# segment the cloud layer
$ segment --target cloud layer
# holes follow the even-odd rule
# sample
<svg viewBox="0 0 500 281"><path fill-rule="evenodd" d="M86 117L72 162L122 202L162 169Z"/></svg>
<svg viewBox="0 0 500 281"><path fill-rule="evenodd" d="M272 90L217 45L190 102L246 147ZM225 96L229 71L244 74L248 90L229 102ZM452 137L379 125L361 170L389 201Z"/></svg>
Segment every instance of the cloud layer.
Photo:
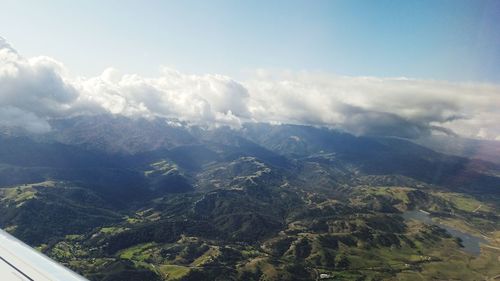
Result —
<svg viewBox="0 0 500 281"><path fill-rule="evenodd" d="M236 81L227 76L214 74L190 75L166 68L162 69L158 77L151 78L133 74L122 74L111 68L105 70L100 76L88 78L68 76L62 63L47 57L24 58L0 36L0 126L13 126L22 127L32 132L44 132L50 130L48 120L67 116L108 113L134 117L171 117L197 124L212 126L227 125L238 129L243 122L263 122L305 124L335 127L360 135L378 135L414 138L436 132L500 140L500 86L492 84L447 82L400 78L348 77L322 73L300 72L271 72L260 70L243 82Z"/></svg>
<svg viewBox="0 0 500 281"><path fill-rule="evenodd" d="M473 83L462 83L401 78L347 77L318 73L283 73L279 74L262 72L254 79L245 84L252 96L251 103L251 111L254 118L261 120L328 125L339 127L356 134L365 135L387 135L413 138L430 133L431 131L452 134L456 133L467 136L494 139L500 136L500 98L500 85Z"/></svg>

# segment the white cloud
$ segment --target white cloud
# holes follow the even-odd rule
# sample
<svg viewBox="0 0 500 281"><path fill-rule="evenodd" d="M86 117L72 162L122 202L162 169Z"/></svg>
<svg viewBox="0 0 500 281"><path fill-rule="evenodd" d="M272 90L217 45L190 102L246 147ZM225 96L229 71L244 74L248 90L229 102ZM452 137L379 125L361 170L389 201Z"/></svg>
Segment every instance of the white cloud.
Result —
<svg viewBox="0 0 500 281"><path fill-rule="evenodd" d="M40 118L31 112L27 112L15 107L7 106L5 107L0 107L0 126L14 127L18 127L23 128L31 132L36 133L43 133L49 131L50 127L49 123L45 120Z"/></svg>
<svg viewBox="0 0 500 281"><path fill-rule="evenodd" d="M19 126L20 123L13 116L20 116L20 112L26 112L29 118L24 121L38 119L38 123L42 123L48 118L62 116L69 110L73 101L78 97L78 93L63 77L64 69L62 65L56 61L47 57L38 57L26 59L19 55L4 39L0 38L0 108L2 108L2 124L7 126L11 120L13 125ZM28 129L40 129L41 127L24 126Z"/></svg>
<svg viewBox="0 0 500 281"><path fill-rule="evenodd" d="M341 128L356 134L385 135L412 137L428 134L432 131L453 132L468 136L492 139L500 138L500 85L471 83L460 83L399 78L348 77L322 73L294 72L273 73L261 70L245 82L238 82L226 76L214 74L198 75L189 75L164 67L158 77L145 77L134 74L122 74L111 68L105 70L100 76L89 78L69 78L62 64L50 58L40 57L27 59L18 54L6 41L0 37L0 126L20 126L34 132L42 132L50 129L47 122L51 118L83 114L111 113L134 117L172 117L197 124L212 125L227 125L237 128L247 121L322 125Z"/></svg>
<svg viewBox="0 0 500 281"><path fill-rule="evenodd" d="M461 83L399 78L349 77L318 73L266 73L261 70L255 78L245 84L251 94L250 109L254 117L261 120L285 122L289 121L323 125L333 125L357 134L394 135L408 137L414 137L434 131L449 132L453 131L462 135L474 137L494 138L500 134L500 124L495 120L500 120L500 85L473 83Z"/></svg>
<svg viewBox="0 0 500 281"><path fill-rule="evenodd" d="M121 114L127 116L142 116L150 118L155 116L174 117L197 123L238 124L234 119L249 118L250 114L247 108L248 92L241 84L225 76L219 75L186 75L170 69L163 69L160 76L156 78L147 78L136 75L120 75L114 70L108 69L101 76L77 81L77 87L80 91L80 100L89 104L93 103L114 114Z"/></svg>

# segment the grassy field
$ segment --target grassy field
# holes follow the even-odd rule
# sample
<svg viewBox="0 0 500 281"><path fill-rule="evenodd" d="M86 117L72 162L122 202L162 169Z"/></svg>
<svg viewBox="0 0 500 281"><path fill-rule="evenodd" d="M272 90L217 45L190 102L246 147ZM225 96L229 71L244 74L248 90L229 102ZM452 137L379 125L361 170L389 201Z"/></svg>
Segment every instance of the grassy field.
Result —
<svg viewBox="0 0 500 281"><path fill-rule="evenodd" d="M452 203L454 207L460 210L468 212L491 212L492 208L486 204L477 200L470 196L464 194L445 192L436 192L432 194L439 197L440 197Z"/></svg>
<svg viewBox="0 0 500 281"><path fill-rule="evenodd" d="M119 255L120 258L143 262L144 260L148 258L149 255L148 250L156 246L155 245L154 243L146 243L144 244L140 244L126 249L120 252Z"/></svg>
<svg viewBox="0 0 500 281"><path fill-rule="evenodd" d="M189 273L190 269L189 267L174 265L162 265L158 267L161 274L165 280L177 280Z"/></svg>
<svg viewBox="0 0 500 281"><path fill-rule="evenodd" d="M11 187L7 188L0 188L0 197L2 201L8 201L13 202L19 207L26 201L36 198L37 192L36 188L46 187L48 188L56 186L56 183L52 181L47 181L38 183L30 184L25 184Z"/></svg>

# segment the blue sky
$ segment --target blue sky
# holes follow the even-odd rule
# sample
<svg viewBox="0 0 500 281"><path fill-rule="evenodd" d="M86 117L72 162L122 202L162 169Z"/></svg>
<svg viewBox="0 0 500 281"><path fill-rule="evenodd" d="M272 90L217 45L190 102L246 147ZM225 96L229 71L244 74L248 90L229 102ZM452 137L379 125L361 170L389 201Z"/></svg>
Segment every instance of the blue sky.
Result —
<svg viewBox="0 0 500 281"><path fill-rule="evenodd" d="M240 79L256 69L307 71L319 71L344 75L388 77L401 76L439 80L500 82L500 1L463 0L383 1L334 1L260 1L192 1L188 0L178 1L36 1L0 0L0 36L4 37L24 56L48 55L62 61L74 74L90 76L99 74L107 67L111 66L126 72L155 76L161 64L189 73L221 73Z"/></svg>
<svg viewBox="0 0 500 281"><path fill-rule="evenodd" d="M325 125L343 129L355 134L388 135L415 137L436 133L456 134L476 138L500 140L500 0L302 0L197 0L162 1L144 0L78 0L0 0L0 37L0 64L0 126L19 126L37 132L50 130L49 120L63 116L107 113L138 117L170 117L198 124L239 128L244 122L259 122ZM62 63L70 71L65 73L54 59Z"/></svg>

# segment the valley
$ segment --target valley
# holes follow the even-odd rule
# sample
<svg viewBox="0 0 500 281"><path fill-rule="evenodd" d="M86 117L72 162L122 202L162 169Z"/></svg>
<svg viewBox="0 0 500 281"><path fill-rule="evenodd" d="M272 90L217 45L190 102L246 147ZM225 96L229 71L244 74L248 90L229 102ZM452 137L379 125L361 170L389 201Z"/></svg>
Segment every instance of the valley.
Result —
<svg viewBox="0 0 500 281"><path fill-rule="evenodd" d="M442 154L400 138L360 137L327 128L291 125L247 124L241 129L174 126L162 118L153 122L106 116L94 116L52 121L54 130L44 135L1 134L0 139L0 227L91 280L415 280L494 280L500 273L500 205L500 166L491 162ZM470 245L467 237L479 238Z"/></svg>

